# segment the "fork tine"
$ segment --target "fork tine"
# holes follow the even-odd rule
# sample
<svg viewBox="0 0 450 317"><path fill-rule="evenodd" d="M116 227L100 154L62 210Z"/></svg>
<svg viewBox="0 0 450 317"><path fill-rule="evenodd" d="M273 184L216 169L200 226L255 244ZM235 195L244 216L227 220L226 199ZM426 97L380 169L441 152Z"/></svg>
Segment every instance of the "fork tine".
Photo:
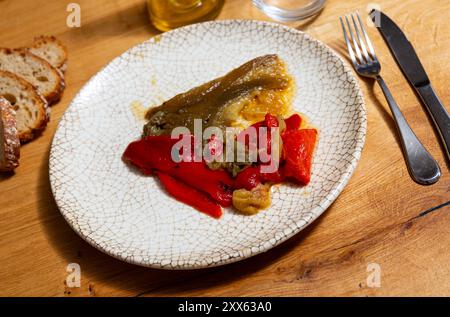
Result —
<svg viewBox="0 0 450 317"><path fill-rule="evenodd" d="M345 16L345 17L347 24L348 29L352 40L353 41L353 45L355 49L356 53L356 55L358 58L360 63L365 63L364 59L362 57L361 52L355 37L353 33L352 28L349 21L348 16Z"/></svg>
<svg viewBox="0 0 450 317"><path fill-rule="evenodd" d="M346 43L347 47L351 60L355 67L358 64L356 59L355 56L354 51L352 47L349 39L347 33L342 17L339 17L341 24L343 32L344 39Z"/></svg>
<svg viewBox="0 0 450 317"><path fill-rule="evenodd" d="M359 30L359 28L357 24L356 23L354 16L356 14L351 14L351 18L354 26L356 35L359 41L359 44L362 50L362 53L365 59L368 63L372 62L371 58L370 57L366 48L366 46Z"/></svg>
<svg viewBox="0 0 450 317"><path fill-rule="evenodd" d="M374 48L370 39L365 29L359 14L359 12L356 12L357 17L363 33L367 44L371 55L374 61L377 61L377 58L375 53Z"/></svg>

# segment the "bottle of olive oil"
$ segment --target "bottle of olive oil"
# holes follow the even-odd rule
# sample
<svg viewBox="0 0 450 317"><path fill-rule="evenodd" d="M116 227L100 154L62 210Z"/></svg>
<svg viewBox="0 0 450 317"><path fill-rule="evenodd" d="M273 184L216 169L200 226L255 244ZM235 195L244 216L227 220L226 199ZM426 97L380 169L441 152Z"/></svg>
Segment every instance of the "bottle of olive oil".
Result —
<svg viewBox="0 0 450 317"><path fill-rule="evenodd" d="M147 0L147 5L150 17L155 27L161 31L165 31L189 24L213 19L217 17L224 3L224 0Z"/></svg>

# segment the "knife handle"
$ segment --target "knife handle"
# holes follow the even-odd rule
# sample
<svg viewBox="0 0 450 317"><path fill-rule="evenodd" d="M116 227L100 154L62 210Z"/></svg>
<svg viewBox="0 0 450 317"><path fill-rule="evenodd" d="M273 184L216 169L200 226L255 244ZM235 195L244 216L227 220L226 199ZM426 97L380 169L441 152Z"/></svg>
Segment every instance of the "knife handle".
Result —
<svg viewBox="0 0 450 317"><path fill-rule="evenodd" d="M428 185L436 183L439 179L441 175L441 171L437 162L426 149L414 133L402 113L394 99L390 91L381 76L378 75L376 78L387 100L397 127L403 153L407 164L408 170L413 180L422 185Z"/></svg>
<svg viewBox="0 0 450 317"><path fill-rule="evenodd" d="M447 159L450 160L450 118L445 108L439 99L430 83L429 85L422 86L420 87L416 87L417 91L421 97L429 112L439 133L447 155Z"/></svg>

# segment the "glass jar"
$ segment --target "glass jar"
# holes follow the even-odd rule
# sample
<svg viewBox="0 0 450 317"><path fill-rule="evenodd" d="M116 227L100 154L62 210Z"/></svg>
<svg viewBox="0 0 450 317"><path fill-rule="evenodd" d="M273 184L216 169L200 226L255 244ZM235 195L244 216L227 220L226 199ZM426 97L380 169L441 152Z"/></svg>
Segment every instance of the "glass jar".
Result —
<svg viewBox="0 0 450 317"><path fill-rule="evenodd" d="M166 31L182 26L193 23L195 23L213 19L217 17L224 3L224 0L147 0L147 6L150 17L154 26L159 30Z"/></svg>
<svg viewBox="0 0 450 317"><path fill-rule="evenodd" d="M258 8L263 11L266 15L275 20L283 22L288 22L300 20L304 19L316 14L322 9L325 4L326 0L253 0L253 4Z"/></svg>

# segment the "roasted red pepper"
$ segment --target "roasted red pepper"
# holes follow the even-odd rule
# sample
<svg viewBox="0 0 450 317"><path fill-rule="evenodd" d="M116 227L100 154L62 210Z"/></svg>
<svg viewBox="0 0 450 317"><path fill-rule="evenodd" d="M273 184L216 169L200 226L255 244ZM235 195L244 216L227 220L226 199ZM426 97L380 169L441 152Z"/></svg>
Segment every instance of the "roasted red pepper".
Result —
<svg viewBox="0 0 450 317"><path fill-rule="evenodd" d="M275 183L280 183L284 181L285 177L283 174L283 169L279 168L277 171L270 173L263 173L260 167L264 165L260 162L258 165L252 166L245 169L237 175L235 183L235 189L243 188L250 190L252 189L261 183L268 182ZM258 144L258 150L265 149L270 155L271 147L271 139L270 128L279 127L278 118L270 114L266 114L265 119L250 126L257 129L257 142L259 142L259 128L263 127L267 128L267 144ZM294 114L285 120L286 124L286 130L298 130L301 124L301 118L298 114ZM243 133L248 132L245 129ZM246 139L246 146L248 143Z"/></svg>
<svg viewBox="0 0 450 317"><path fill-rule="evenodd" d="M284 119L286 126L286 130L297 130L299 129L301 125L302 119L299 114L294 114L289 117L290 118Z"/></svg>
<svg viewBox="0 0 450 317"><path fill-rule="evenodd" d="M259 169L259 166L251 166L246 168L237 175L235 182L235 188L238 189L244 188L247 190L251 190L255 187L259 185L262 181Z"/></svg>
<svg viewBox="0 0 450 317"><path fill-rule="evenodd" d="M173 166L174 163L170 155L172 147L179 141L177 139L173 139L169 136L150 136L152 137L147 137L129 144L122 157L124 161L129 162L141 170L145 175L151 175L154 170L166 170Z"/></svg>
<svg viewBox="0 0 450 317"><path fill-rule="evenodd" d="M234 181L226 171L222 170L210 170L204 162L180 162L169 169L164 171L168 174L199 190L206 192L217 202L224 207L229 207L232 203L232 194L234 185Z"/></svg>
<svg viewBox="0 0 450 317"><path fill-rule="evenodd" d="M166 174L157 172L158 177L168 193L178 200L188 205L193 207L202 212L215 218L220 218L222 214L222 210L219 204L214 201L206 194L181 182L174 178Z"/></svg>
<svg viewBox="0 0 450 317"><path fill-rule="evenodd" d="M261 170L261 165L251 166L246 168L237 175L235 182L235 189L239 189L244 188L247 190L251 190L257 186L262 183L268 182L276 184L283 182L284 178L285 177L281 174L281 170L279 168L277 171L270 173L263 173Z"/></svg>
<svg viewBox="0 0 450 317"><path fill-rule="evenodd" d="M138 141L133 142L128 146L123 155L123 159L129 162L142 170L145 174L150 175L154 171L159 171L174 177L188 185L209 194L212 198L220 204L225 207L231 206L232 200L232 194L234 182L230 175L226 171L220 170L212 170L208 168L204 162L183 161L178 163L173 161L171 154L172 148L179 141L168 136L149 136ZM183 157L187 154L183 152Z"/></svg>
<svg viewBox="0 0 450 317"><path fill-rule="evenodd" d="M272 162L262 163L260 158L256 165L248 167L239 173L234 181L225 170L212 170L208 168L204 160L194 162L193 151L195 140L191 135L191 153L185 153L175 152L184 160L177 162L171 157L175 145L180 139L173 139L169 136L149 136L131 143L124 152L123 159L137 167L146 175L156 174L168 192L177 199L215 218L219 218L222 213L221 206L227 207L232 205L232 190L244 188L250 190L264 182L280 183L287 178L291 178L304 185L308 184L310 180L312 157L317 137L317 131L313 129L300 129L302 119L297 113L284 120L287 128L281 133L283 148L279 169L274 172L264 174L261 169ZM258 152L265 151L270 155L271 149L271 139L270 128L279 127L278 118L267 113L264 120L251 125L256 129L256 140L250 140L256 143ZM209 145L209 149L212 155L223 152L220 144L213 137ZM263 144L259 144L260 127L267 127L267 140ZM244 139L245 144L249 147L249 140Z"/></svg>
<svg viewBox="0 0 450 317"><path fill-rule="evenodd" d="M279 123L277 118L269 113L267 113L263 121L257 122L241 132L238 137L238 142L244 140L245 145L250 148L254 148L258 149L259 154L262 151L270 155L271 151L271 128L279 127ZM252 135L249 133L249 129L256 129L256 140L250 140L247 138L243 139L245 135ZM266 142L263 144L260 143L260 136L261 132L260 128L266 128ZM248 141L254 141L251 143ZM260 159L260 157L257 158Z"/></svg>
<svg viewBox="0 0 450 317"><path fill-rule="evenodd" d="M267 128L275 127L279 127L279 123L277 117L272 115L269 113L268 112L265 116L265 120L264 121Z"/></svg>
<svg viewBox="0 0 450 317"><path fill-rule="evenodd" d="M270 182L275 184L283 182L285 180L285 176L282 173L282 169L279 167L277 171L269 173L264 173L260 171L260 178L261 178L263 182ZM261 167L260 165L260 169L261 171Z"/></svg>
<svg viewBox="0 0 450 317"><path fill-rule="evenodd" d="M283 167L283 174L285 177L294 179L304 185L308 184L310 180L312 158L317 136L317 130L313 129L301 129L299 130L287 130L282 134L283 146L283 156L285 163Z"/></svg>

